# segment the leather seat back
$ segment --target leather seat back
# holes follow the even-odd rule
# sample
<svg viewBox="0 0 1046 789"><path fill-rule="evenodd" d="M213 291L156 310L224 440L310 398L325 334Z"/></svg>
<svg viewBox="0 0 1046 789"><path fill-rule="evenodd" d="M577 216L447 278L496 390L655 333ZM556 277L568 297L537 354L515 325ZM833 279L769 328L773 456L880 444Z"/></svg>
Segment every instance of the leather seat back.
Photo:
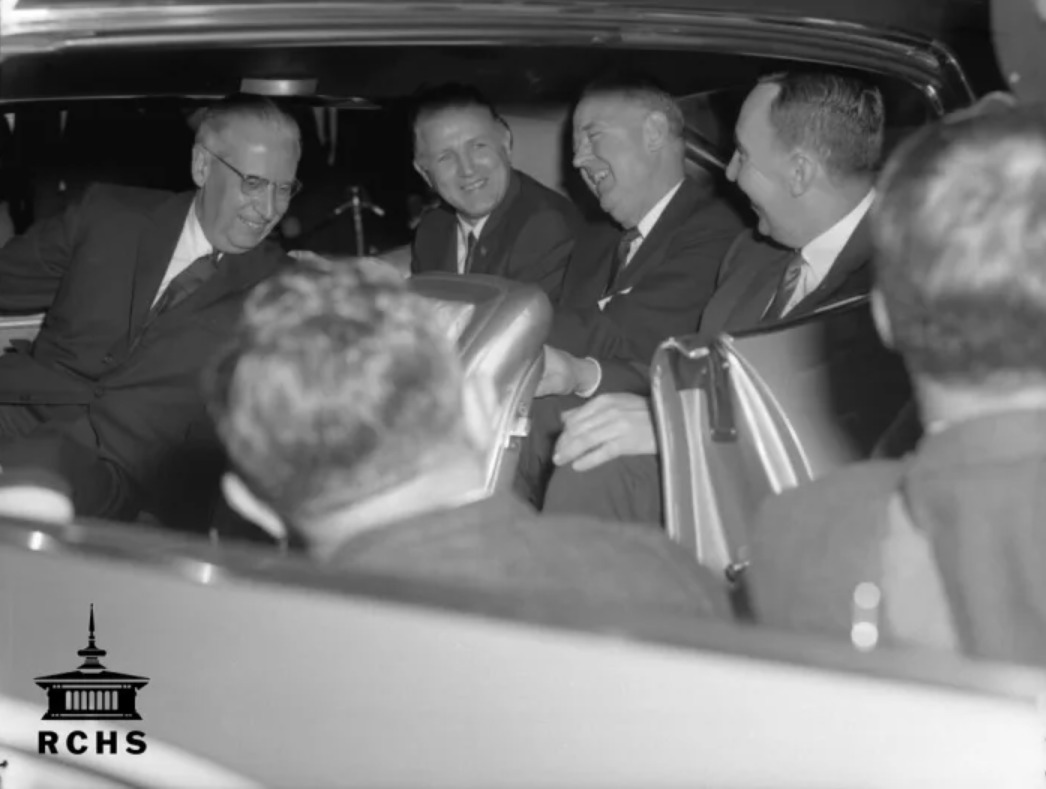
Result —
<svg viewBox="0 0 1046 789"><path fill-rule="evenodd" d="M733 579L746 561L747 530L766 497L804 483L851 462L871 457L875 445L911 396L907 376L899 358L883 347L876 333L865 296L802 318L785 322L772 329L716 338L711 344L696 336L669 339L658 351L653 362L652 389L663 462L663 487L667 528L671 536L691 549L701 563Z"/></svg>
<svg viewBox="0 0 1046 789"><path fill-rule="evenodd" d="M486 275L461 276L449 273L429 273L410 278L412 290L435 304L459 350L466 377L481 377L493 385L497 402L495 421L496 438L487 460L487 490L510 489L518 463L522 442L528 431L531 402L543 371L543 346L551 328L552 308L547 296L537 287Z"/></svg>

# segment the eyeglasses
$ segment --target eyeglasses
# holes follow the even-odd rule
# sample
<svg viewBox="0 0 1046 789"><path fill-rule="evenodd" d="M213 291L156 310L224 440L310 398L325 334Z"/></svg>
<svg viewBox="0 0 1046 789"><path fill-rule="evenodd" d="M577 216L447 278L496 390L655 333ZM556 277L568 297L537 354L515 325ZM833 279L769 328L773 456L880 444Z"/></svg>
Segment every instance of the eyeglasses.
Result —
<svg viewBox="0 0 1046 789"><path fill-rule="evenodd" d="M244 195L253 199L259 199L266 195L270 186L274 186L275 198L282 202L288 202L301 191L303 185L299 180L283 183L276 183L260 176L245 174L224 159L205 147L200 147L228 168L241 179L241 190Z"/></svg>

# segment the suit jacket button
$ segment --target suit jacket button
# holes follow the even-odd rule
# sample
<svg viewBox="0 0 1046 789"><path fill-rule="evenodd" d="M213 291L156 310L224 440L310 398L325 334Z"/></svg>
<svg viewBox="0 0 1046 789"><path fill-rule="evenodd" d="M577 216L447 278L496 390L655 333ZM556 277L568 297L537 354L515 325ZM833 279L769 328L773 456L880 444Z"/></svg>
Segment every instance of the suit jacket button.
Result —
<svg viewBox="0 0 1046 789"><path fill-rule="evenodd" d="M110 365L113 363L114 359L111 354L108 354L103 357L102 361L104 365Z"/></svg>
<svg viewBox="0 0 1046 789"><path fill-rule="evenodd" d="M106 392L105 388L101 386L96 386L93 391L94 396L98 398L103 397Z"/></svg>

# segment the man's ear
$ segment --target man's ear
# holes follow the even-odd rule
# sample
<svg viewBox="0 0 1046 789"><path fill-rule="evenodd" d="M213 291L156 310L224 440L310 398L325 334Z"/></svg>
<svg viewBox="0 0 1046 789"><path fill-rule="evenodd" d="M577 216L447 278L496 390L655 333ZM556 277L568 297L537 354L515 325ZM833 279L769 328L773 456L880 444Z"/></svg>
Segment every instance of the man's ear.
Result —
<svg viewBox="0 0 1046 789"><path fill-rule="evenodd" d="M202 188L209 174L212 161L210 155L199 145L195 145L193 149L192 160L192 177L197 188Z"/></svg>
<svg viewBox="0 0 1046 789"><path fill-rule="evenodd" d="M893 331L885 301L881 293L877 288L873 288L870 295L871 307L874 322L878 333L881 340L886 347L893 349L894 345Z"/></svg>
<svg viewBox="0 0 1046 789"><path fill-rule="evenodd" d="M653 111L648 114L643 122L643 134L644 142L648 150L653 151L660 150L665 144L669 135L669 123L665 113L658 111Z"/></svg>
<svg viewBox="0 0 1046 789"><path fill-rule="evenodd" d="M485 455L490 450L492 443L499 438L496 433L495 416L497 412L497 397L493 383L487 377L472 375L467 378L463 385L463 404L465 428L472 444Z"/></svg>
<svg viewBox="0 0 1046 789"><path fill-rule="evenodd" d="M413 163L414 168L430 189L434 189L432 181L428 173L419 163L416 158Z"/></svg>
<svg viewBox="0 0 1046 789"><path fill-rule="evenodd" d="M818 162L802 151L796 151L791 155L790 170L790 190L793 197L798 197L806 193L813 185L820 167Z"/></svg>
<svg viewBox="0 0 1046 789"><path fill-rule="evenodd" d="M239 476L233 473L225 473L222 478L222 489L224 497L232 509L244 518L258 526L278 540L285 540L287 536L287 531L280 517L270 508L255 496Z"/></svg>

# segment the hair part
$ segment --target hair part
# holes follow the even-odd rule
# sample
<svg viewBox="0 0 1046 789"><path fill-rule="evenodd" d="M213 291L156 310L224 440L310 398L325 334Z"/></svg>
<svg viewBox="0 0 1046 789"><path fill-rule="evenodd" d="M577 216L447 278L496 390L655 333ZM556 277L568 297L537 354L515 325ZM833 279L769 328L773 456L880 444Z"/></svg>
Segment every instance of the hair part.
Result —
<svg viewBox="0 0 1046 789"><path fill-rule="evenodd" d="M917 133L898 148L885 167L872 213L872 230L877 249L876 266L877 283L889 316L894 343L913 372L939 381L980 385L1046 375L1046 120L1034 109L1024 109L993 116L938 123Z"/></svg>
<svg viewBox="0 0 1046 789"><path fill-rule="evenodd" d="M234 468L254 494L290 523L295 524L352 505L443 464L453 453L474 452L465 427L462 398L462 374L456 353L434 311L424 299L411 293L399 278L350 263L306 260L257 286L248 297L233 339L210 363L204 377L208 406Z"/></svg>
<svg viewBox="0 0 1046 789"><path fill-rule="evenodd" d="M207 108L202 117L195 138L196 144L213 151L229 126L238 121L246 120L281 130L292 139L299 156L301 152L301 134L296 120L269 98L255 94L235 93L227 96Z"/></svg>
<svg viewBox="0 0 1046 789"><path fill-rule="evenodd" d="M770 105L770 121L781 144L789 149L802 149L815 156L830 175L843 178L872 178L879 165L883 148L885 113L883 98L878 88L865 80L829 72L792 72L765 76L759 83L775 85L780 89Z"/></svg>

